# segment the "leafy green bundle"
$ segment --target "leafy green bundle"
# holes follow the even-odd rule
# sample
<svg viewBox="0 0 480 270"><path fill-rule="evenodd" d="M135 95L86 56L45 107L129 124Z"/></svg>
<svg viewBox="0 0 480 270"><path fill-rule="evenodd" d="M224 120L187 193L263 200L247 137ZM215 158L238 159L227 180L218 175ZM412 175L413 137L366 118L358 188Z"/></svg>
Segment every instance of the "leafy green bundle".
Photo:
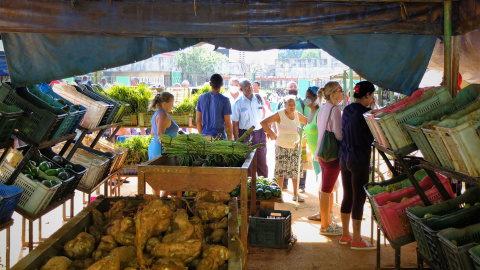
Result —
<svg viewBox="0 0 480 270"><path fill-rule="evenodd" d="M153 94L146 84L140 84L135 87L130 87L122 85L115 84L115 85L107 89L106 92L109 96L119 101L125 102L131 105L126 109L128 113L147 112L150 101L154 98Z"/></svg>
<svg viewBox="0 0 480 270"><path fill-rule="evenodd" d="M140 164L148 161L148 148L153 136L150 135L146 136L134 136L126 139L125 142L115 142L119 146L125 147L129 149L125 162L125 164Z"/></svg>

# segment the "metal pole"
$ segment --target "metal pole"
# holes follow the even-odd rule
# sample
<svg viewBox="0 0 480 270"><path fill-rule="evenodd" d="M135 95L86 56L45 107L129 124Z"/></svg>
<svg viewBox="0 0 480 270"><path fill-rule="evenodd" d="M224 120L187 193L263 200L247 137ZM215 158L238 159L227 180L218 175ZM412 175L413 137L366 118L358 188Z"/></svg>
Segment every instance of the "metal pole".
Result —
<svg viewBox="0 0 480 270"><path fill-rule="evenodd" d="M460 58L459 43L460 36L453 36L452 39L452 90L452 97L454 98L456 97L458 92L459 76L459 62Z"/></svg>
<svg viewBox="0 0 480 270"><path fill-rule="evenodd" d="M379 87L378 92L378 105L381 107L383 107L383 88Z"/></svg>
<svg viewBox="0 0 480 270"><path fill-rule="evenodd" d="M350 89L349 87L350 98L353 98L353 82L354 84L353 79L353 70L351 69L349 69L349 77Z"/></svg>
<svg viewBox="0 0 480 270"><path fill-rule="evenodd" d="M346 90L347 88L347 84L346 79L347 81L346 77L347 79L347 73L345 70L343 73L343 89ZM346 96L345 94L344 101L344 107L346 106L347 98L346 100Z"/></svg>
<svg viewBox="0 0 480 270"><path fill-rule="evenodd" d="M453 98L457 89L453 89L452 84L452 48L451 44L452 32L451 26L452 1L445 1L444 4L444 83L447 88L451 93Z"/></svg>

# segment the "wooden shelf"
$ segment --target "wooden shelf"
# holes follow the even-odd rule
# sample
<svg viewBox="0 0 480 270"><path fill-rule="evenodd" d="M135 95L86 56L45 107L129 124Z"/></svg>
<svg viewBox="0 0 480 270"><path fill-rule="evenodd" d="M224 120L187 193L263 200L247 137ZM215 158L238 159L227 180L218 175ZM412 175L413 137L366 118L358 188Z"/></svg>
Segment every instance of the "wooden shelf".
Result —
<svg viewBox="0 0 480 270"><path fill-rule="evenodd" d="M31 221L33 221L39 218L53 210L57 207L61 205L74 197L74 193L72 193L61 200L56 202L40 212L36 214L32 214L32 213L26 211L18 206L16 207L15 211L27 219Z"/></svg>
<svg viewBox="0 0 480 270"><path fill-rule="evenodd" d="M51 146L52 146L61 142L76 138L76 133L72 134L59 138L49 141L43 142L38 144L33 142L22 134L18 132L15 132L14 135L18 138L23 141L27 144L33 146L35 146L38 150L41 149Z"/></svg>
<svg viewBox="0 0 480 270"><path fill-rule="evenodd" d="M87 131L87 133L89 133L100 130L111 128L124 125L123 124L123 122L117 122L119 123L115 123L107 125L99 126L95 128L91 129L87 129L83 127L79 126L78 129L82 131Z"/></svg>

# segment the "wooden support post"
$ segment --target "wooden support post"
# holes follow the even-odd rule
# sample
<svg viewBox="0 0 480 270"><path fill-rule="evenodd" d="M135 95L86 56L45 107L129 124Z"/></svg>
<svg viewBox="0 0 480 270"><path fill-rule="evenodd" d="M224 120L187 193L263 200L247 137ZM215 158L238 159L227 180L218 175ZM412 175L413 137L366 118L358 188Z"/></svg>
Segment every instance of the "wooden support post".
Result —
<svg viewBox="0 0 480 270"><path fill-rule="evenodd" d="M452 84L452 43L452 32L451 25L452 27L451 21L452 17L452 1L445 1L444 4L444 83L447 88L451 93L452 97L454 96L457 89L453 89Z"/></svg>
<svg viewBox="0 0 480 270"><path fill-rule="evenodd" d="M458 92L459 76L459 66L460 54L459 47L460 37L458 36L453 36L452 39L452 90L452 97L454 98L456 97Z"/></svg>
<svg viewBox="0 0 480 270"><path fill-rule="evenodd" d="M353 75L353 70L351 69L349 69L349 88L350 98L353 98L353 91L354 83L353 78L354 80Z"/></svg>
<svg viewBox="0 0 480 270"><path fill-rule="evenodd" d="M383 88L379 87L378 92L378 105L381 107L383 107Z"/></svg>
<svg viewBox="0 0 480 270"><path fill-rule="evenodd" d="M343 73L343 88L345 92L347 88L347 73L345 70ZM347 99L346 96L348 95L345 95L344 100L344 107L348 105L346 103Z"/></svg>

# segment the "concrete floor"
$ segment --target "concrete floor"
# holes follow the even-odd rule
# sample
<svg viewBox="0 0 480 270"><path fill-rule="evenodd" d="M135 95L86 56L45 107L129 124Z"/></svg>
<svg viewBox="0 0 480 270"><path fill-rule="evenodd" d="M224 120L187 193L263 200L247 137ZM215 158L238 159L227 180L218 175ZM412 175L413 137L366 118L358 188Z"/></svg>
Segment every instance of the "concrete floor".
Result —
<svg viewBox="0 0 480 270"><path fill-rule="evenodd" d="M249 254L247 260L247 269L333 269L337 270L346 269L375 269L377 255L376 251L352 251L348 245L342 245L338 243L339 236L327 237L319 235L320 222L307 220L307 216L318 211L318 189L313 171L308 171L307 178L306 193L301 195L307 202L300 203L298 209L295 209L295 204L292 200L292 184L289 185L289 190L283 192L284 203L276 203L275 209L292 211L292 232L297 236L298 241L290 250L282 249L273 249L253 247L248 247ZM15 212L13 216L15 222L11 229L11 266L28 253L28 248L21 247L22 217ZM42 237L48 237L65 223L62 220L62 207L59 207L43 217L42 222ZM416 242L402 247L401 267L416 268ZM381 255L381 267L394 267L394 251L388 243L385 244L382 236ZM370 205L365 203L364 220L362 224L362 236L369 240L371 236L371 212ZM137 186L136 177L130 177L130 183L121 185L121 196L131 196L136 194ZM6 235L5 230L0 233L0 269L4 270L6 243ZM82 192L77 191L74 198L75 214L83 208L82 197ZM337 203L333 206L335 214L339 216L342 195L339 191ZM34 224L34 239L38 239L38 219ZM272 162L272 143L268 143L269 158ZM376 243L376 226L375 226L373 238ZM270 173L273 174L273 164L270 164Z"/></svg>

